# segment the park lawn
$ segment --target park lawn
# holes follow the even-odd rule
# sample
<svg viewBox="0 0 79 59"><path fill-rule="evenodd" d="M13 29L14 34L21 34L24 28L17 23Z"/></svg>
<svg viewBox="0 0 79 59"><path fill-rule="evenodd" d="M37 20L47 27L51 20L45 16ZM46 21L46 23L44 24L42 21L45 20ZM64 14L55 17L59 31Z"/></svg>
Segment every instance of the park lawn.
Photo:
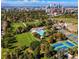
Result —
<svg viewBox="0 0 79 59"><path fill-rule="evenodd" d="M25 32L27 33L17 34L16 37L17 42L18 40L17 45L20 46L25 46L23 45L29 46L31 42L35 41L36 39L32 34L31 32Z"/></svg>

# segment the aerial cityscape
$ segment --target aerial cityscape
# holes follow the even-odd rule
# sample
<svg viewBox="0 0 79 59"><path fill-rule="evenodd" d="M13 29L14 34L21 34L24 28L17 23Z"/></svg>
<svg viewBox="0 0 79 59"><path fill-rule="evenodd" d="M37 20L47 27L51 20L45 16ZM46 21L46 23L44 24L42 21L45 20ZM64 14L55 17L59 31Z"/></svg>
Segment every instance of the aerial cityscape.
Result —
<svg viewBox="0 0 79 59"><path fill-rule="evenodd" d="M1 59L78 59L78 4L77 6L78 2L77 0L45 0L2 0L1 3Z"/></svg>

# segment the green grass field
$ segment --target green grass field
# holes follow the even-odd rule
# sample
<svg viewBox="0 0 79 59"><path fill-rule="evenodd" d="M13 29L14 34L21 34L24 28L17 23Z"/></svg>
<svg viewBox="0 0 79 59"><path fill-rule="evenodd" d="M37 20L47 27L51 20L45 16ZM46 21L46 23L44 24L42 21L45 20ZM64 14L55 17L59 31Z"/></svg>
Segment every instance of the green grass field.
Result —
<svg viewBox="0 0 79 59"><path fill-rule="evenodd" d="M17 43L18 46L25 46L23 45L29 46L31 42L35 41L36 39L32 34L31 32L27 32L25 33L24 33L16 35L16 38L18 42Z"/></svg>

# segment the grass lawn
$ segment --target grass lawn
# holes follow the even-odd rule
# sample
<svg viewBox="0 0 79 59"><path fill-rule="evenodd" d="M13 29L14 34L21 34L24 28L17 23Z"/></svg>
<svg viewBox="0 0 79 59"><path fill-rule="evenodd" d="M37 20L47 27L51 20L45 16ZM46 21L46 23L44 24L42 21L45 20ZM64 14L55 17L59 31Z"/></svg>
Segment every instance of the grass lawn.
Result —
<svg viewBox="0 0 79 59"><path fill-rule="evenodd" d="M25 33L24 33L16 35L16 38L18 42L17 43L18 46L25 46L23 45L29 46L31 42L35 41L36 39L32 34L31 32L27 32Z"/></svg>
<svg viewBox="0 0 79 59"><path fill-rule="evenodd" d="M32 34L31 32L25 32L27 33L17 34L16 36L17 42L18 40L17 44L14 45L18 46L23 46L24 45L29 46L31 42L35 41L36 39ZM16 31L17 28L21 26L21 27L25 27L24 26L22 22L18 23L13 23L11 24L13 28L13 31ZM34 24L32 23L34 22L27 22L29 23L26 22L25 24ZM36 21L34 23L39 23L40 22Z"/></svg>
<svg viewBox="0 0 79 59"><path fill-rule="evenodd" d="M12 23L11 26L13 27L13 31L17 31L15 30L19 27L23 27L24 28L25 27L22 22L18 22L20 23ZM34 24L38 25L42 22L36 21L32 21L34 22L23 22L26 24L30 24L30 25Z"/></svg>

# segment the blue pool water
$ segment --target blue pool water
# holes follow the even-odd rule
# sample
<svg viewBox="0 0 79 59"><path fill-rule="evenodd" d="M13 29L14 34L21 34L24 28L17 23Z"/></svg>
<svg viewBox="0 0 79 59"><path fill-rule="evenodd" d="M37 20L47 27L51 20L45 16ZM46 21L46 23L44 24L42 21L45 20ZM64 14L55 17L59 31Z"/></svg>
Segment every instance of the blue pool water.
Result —
<svg viewBox="0 0 79 59"><path fill-rule="evenodd" d="M72 47L73 46L75 45L73 44L72 43L67 41L68 42L65 42L67 45Z"/></svg>
<svg viewBox="0 0 79 59"><path fill-rule="evenodd" d="M39 35L43 36L44 34L44 30L38 30L36 31Z"/></svg>

